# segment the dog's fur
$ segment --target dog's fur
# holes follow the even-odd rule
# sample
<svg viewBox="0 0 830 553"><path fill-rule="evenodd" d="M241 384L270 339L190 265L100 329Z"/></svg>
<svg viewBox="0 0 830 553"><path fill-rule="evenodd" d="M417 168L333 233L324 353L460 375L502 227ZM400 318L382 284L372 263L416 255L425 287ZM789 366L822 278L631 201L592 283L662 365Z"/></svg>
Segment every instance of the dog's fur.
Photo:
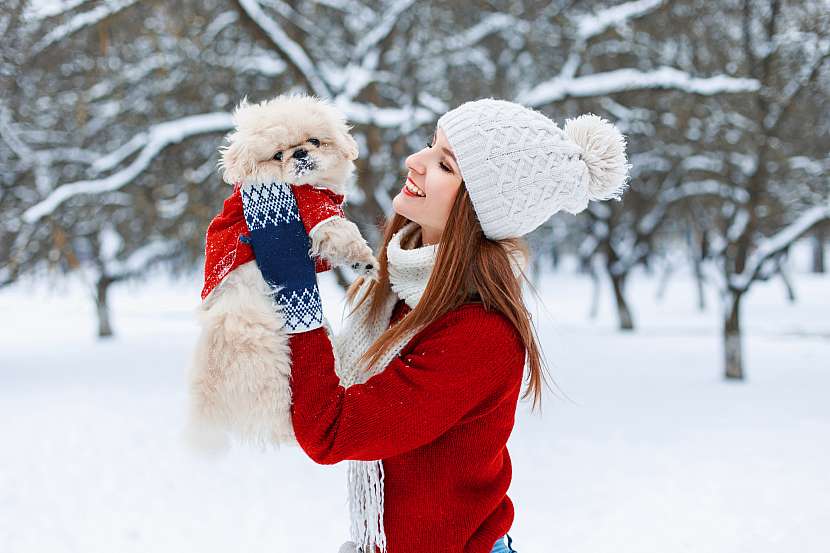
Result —
<svg viewBox="0 0 830 553"><path fill-rule="evenodd" d="M235 269L208 295L200 308L201 333L189 372L191 407L186 438L198 449L217 452L228 448L228 432L242 441L263 446L295 441L290 414L291 396L290 385L291 359L288 336L284 329L284 318L272 298L275 292L264 280L254 260ZM310 96L284 95L266 102L251 104L244 100L234 112L235 130L227 136L229 144L221 150L220 167L228 184L261 182L269 179L297 184L307 183L328 188L338 194L344 194L346 182L353 172L358 149L342 114L330 104ZM310 254L324 258L333 266L345 264L371 277L376 277L378 264L356 225L342 218L333 218L321 224L312 231ZM292 157L298 149L304 149L307 155L299 160ZM273 159L278 152L282 152L282 160ZM309 140L317 138L319 146Z"/></svg>

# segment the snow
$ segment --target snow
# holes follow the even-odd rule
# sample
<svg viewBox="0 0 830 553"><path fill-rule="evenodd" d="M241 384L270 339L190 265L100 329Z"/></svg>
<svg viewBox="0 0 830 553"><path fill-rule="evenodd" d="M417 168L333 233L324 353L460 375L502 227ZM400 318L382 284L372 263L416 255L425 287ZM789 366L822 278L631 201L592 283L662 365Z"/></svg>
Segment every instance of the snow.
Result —
<svg viewBox="0 0 830 553"><path fill-rule="evenodd" d="M791 223L773 235L759 242L756 249L752 252L747 260L745 270L740 274L730 276L730 287L741 290L746 289L758 274L763 263L771 257L795 242L802 235L820 222L830 220L830 201L825 205L817 205L805 211Z"/></svg>
<svg viewBox="0 0 830 553"><path fill-rule="evenodd" d="M301 46L290 37L276 21L265 13L257 0L239 0L240 5L250 17L267 35L271 41L291 62L305 77L316 95L326 98L331 96L329 88L320 75L314 63Z"/></svg>
<svg viewBox="0 0 830 553"><path fill-rule="evenodd" d="M74 15L64 23L55 27L32 46L31 51L32 55L39 53L50 46L83 29L117 13L135 4L138 0L111 0L108 2L97 6L91 10ZM68 4L65 9L70 9Z"/></svg>
<svg viewBox="0 0 830 553"><path fill-rule="evenodd" d="M86 2L88 0L29 0L26 4L23 14L24 19L34 21L63 14Z"/></svg>
<svg viewBox="0 0 830 553"><path fill-rule="evenodd" d="M361 39L353 50L352 59L362 59L383 40L388 36L398 22L402 14L415 3L415 0L394 0L381 17L365 35Z"/></svg>
<svg viewBox="0 0 830 553"><path fill-rule="evenodd" d="M788 160L790 167L794 169L800 169L811 176L820 176L826 172L830 172L830 158L822 160L817 160L804 156L794 156Z"/></svg>
<svg viewBox="0 0 830 553"><path fill-rule="evenodd" d="M220 32L237 21L239 17L239 13L234 10L228 10L217 15L206 28L202 37L202 41L207 44L213 41Z"/></svg>
<svg viewBox="0 0 830 553"><path fill-rule="evenodd" d="M650 71L627 68L571 78L555 78L537 85L530 90L520 95L518 101L531 107L536 107L562 100L568 97L592 97L629 90L656 89L674 89L693 94L710 95L729 93L755 91L761 86L756 79L735 78L725 75L716 75L709 77L695 77L686 72L667 66L663 66Z"/></svg>
<svg viewBox="0 0 830 553"><path fill-rule="evenodd" d="M626 2L609 8L605 8L597 14L581 16L576 20L577 32L581 39L586 40L600 34L610 27L624 24L631 19L645 15L662 5L663 0L635 0L637 1Z"/></svg>
<svg viewBox="0 0 830 553"><path fill-rule="evenodd" d="M783 284L778 279L754 284L744 302L746 383L727 383L721 378L720 321L714 289L707 298L710 311L697 312L693 281L680 271L670 280L661 304L656 298L657 280L635 270L627 284L638 330L628 334L617 333L608 282L603 283L597 320L587 319L592 290L589 278L571 273L572 260L567 260L561 272L544 275L538 287L547 309L531 306L553 378L567 398L545 393L541 415L520 402L509 445L514 475L509 494L516 507L512 544L521 552L718 553L825 553L830 542L830 480L825 472L830 461L830 363L830 278L792 271L799 303L788 304ZM196 337L195 309L200 287L197 275L175 282L159 276L111 289L115 340L95 342L92 300L80 283L53 285L25 282L0 290L0 310L10 316L0 336L0 434L5 442L0 462L0 549L5 553L137 553L314 551L334 553L348 537L345 465L316 466L296 446L268 452L236 448L226 457L211 461L191 455L179 442L186 401L183 372ZM339 328L342 296L329 273L321 281L327 318ZM792 259L805 258L797 247Z"/></svg>
<svg viewBox="0 0 830 553"><path fill-rule="evenodd" d="M122 261L114 259L107 260L107 268L111 276L128 276L134 274L139 274L153 263L170 256L175 252L177 245L176 241L171 240L157 239L154 241L150 241L130 254L126 259Z"/></svg>
<svg viewBox="0 0 830 553"><path fill-rule="evenodd" d="M371 104L352 101L341 95L334 99L335 106L344 112L351 124L362 124L385 128L400 128L405 133L422 125L434 123L438 117L430 110L422 107L408 106L403 106L396 108L389 108L379 107Z"/></svg>
<svg viewBox="0 0 830 553"><path fill-rule="evenodd" d="M256 72L269 77L273 77L281 74L287 69L287 64L278 57L266 54L263 54L246 57L239 61L239 69L242 71Z"/></svg>
<svg viewBox="0 0 830 553"><path fill-rule="evenodd" d="M522 32L526 32L528 26L526 22L521 21L509 14L500 12L492 12L483 16L481 20L469 28L464 30L456 35L448 36L446 46L442 46L447 50L465 50L471 48L479 43L492 34L511 28L517 29Z"/></svg>

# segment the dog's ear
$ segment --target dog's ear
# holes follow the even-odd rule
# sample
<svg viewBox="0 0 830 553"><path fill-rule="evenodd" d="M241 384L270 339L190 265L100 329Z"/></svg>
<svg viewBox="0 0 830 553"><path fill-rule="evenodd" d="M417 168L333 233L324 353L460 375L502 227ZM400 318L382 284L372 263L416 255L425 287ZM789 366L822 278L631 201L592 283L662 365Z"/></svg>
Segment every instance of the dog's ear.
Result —
<svg viewBox="0 0 830 553"><path fill-rule="evenodd" d="M343 154L346 159L350 161L354 161L358 158L359 152L358 146L355 140L348 131L348 128L344 128L338 135L337 146Z"/></svg>
<svg viewBox="0 0 830 553"><path fill-rule="evenodd" d="M220 157L219 166L224 181L229 184L235 184L243 181L254 172L256 165L256 158L245 145L246 141L242 140L237 131L226 138L230 142L228 146L220 149Z"/></svg>

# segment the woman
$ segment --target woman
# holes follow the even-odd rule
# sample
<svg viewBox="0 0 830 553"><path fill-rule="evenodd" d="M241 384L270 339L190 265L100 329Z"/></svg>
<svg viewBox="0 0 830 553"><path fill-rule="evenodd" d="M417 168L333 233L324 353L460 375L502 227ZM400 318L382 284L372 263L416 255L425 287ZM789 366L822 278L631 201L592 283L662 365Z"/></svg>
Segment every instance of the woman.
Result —
<svg viewBox="0 0 830 553"><path fill-rule="evenodd" d="M561 208L576 214L591 200L618 198L624 189L627 171L624 137L609 123L591 114L569 121L564 131L542 114L510 102L484 99L461 105L440 118L431 144L407 158L408 180L393 202L395 214L385 227L378 281L358 279L346 293L353 309L341 333L333 339L328 328L292 335L292 419L298 443L315 462L328 464L349 460L349 496L354 544L345 544L341 551L435 552L484 553L513 550L503 540L514 519L513 505L506 493L512 476L506 443L512 429L525 366L529 366L525 398L532 394L534 408L541 397L542 370L539 349L520 288L528 251L522 238Z"/></svg>

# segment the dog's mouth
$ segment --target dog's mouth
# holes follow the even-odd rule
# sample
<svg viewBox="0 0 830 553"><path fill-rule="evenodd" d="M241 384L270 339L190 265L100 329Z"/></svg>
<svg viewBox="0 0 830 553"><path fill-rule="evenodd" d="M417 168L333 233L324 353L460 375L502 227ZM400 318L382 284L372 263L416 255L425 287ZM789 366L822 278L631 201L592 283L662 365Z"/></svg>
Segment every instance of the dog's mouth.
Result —
<svg viewBox="0 0 830 553"><path fill-rule="evenodd" d="M294 160L294 166L293 170L294 174L298 177L304 176L313 171L317 168L317 162L310 156L309 156Z"/></svg>

